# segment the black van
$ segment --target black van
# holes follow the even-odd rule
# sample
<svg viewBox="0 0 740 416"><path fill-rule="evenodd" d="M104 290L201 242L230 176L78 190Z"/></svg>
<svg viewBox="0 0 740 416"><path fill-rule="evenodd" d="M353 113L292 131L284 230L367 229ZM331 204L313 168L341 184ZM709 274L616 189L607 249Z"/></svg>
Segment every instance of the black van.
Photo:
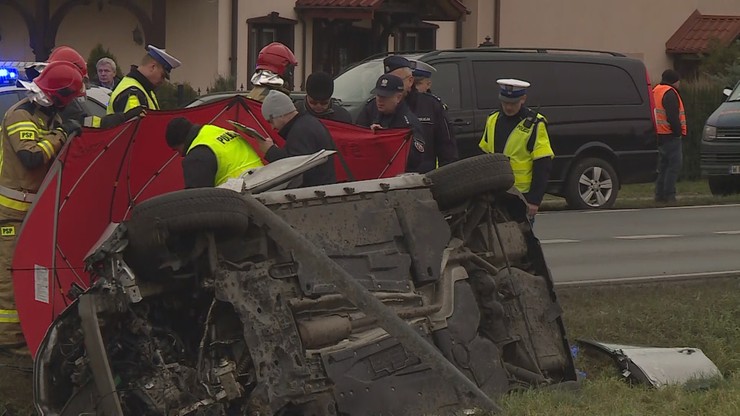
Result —
<svg viewBox="0 0 740 416"><path fill-rule="evenodd" d="M701 152L700 164L702 175L707 177L711 192L715 195L726 195L740 192L740 82L738 82L733 90L725 89L727 100L718 107L707 120L704 128L701 145Z"/></svg>
<svg viewBox="0 0 740 416"><path fill-rule="evenodd" d="M612 207L622 184L654 181L657 164L657 149L653 115L653 103L649 79L642 61L611 52L545 49L518 49L485 47L472 49L460 49L404 54L409 58L426 62L435 67L432 91L443 99L449 108L449 116L455 130L461 157L467 157L481 153L478 146L488 115L499 107L497 78L517 78L531 82L526 104L546 116L555 158L547 192L567 199L569 206L583 209ZM354 116L367 101L376 80L382 73L382 56L374 56L348 69L336 78L334 94Z"/></svg>

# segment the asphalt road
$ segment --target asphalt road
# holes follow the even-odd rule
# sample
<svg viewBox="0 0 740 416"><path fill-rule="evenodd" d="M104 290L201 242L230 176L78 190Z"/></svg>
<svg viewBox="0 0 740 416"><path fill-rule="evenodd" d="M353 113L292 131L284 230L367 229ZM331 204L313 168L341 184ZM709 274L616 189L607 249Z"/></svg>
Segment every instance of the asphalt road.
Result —
<svg viewBox="0 0 740 416"><path fill-rule="evenodd" d="M540 240L555 282L560 283L608 279L613 280L637 278L694 277L721 275L729 272L740 274L740 204L733 205L597 211L579 211L545 212L537 215L534 231Z"/></svg>

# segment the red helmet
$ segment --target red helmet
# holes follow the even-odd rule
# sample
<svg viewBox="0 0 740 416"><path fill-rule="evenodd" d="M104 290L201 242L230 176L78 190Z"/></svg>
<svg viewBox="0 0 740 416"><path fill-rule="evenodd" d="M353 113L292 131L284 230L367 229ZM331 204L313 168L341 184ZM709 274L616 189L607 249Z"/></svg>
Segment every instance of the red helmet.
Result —
<svg viewBox="0 0 740 416"><path fill-rule="evenodd" d="M34 79L33 83L48 97L55 107L65 107L69 104L76 98L85 95L82 76L77 66L68 61L56 61L48 64L38 77Z"/></svg>
<svg viewBox="0 0 740 416"><path fill-rule="evenodd" d="M68 46L59 46L52 51L47 62L65 61L74 64L78 68L81 73L83 78L88 76L87 64L84 58L74 49Z"/></svg>
<svg viewBox="0 0 740 416"><path fill-rule="evenodd" d="M293 53L288 47L281 43L277 42L274 42L267 45L258 53L256 70L268 70L284 78L287 76L292 74L292 70L298 63Z"/></svg>

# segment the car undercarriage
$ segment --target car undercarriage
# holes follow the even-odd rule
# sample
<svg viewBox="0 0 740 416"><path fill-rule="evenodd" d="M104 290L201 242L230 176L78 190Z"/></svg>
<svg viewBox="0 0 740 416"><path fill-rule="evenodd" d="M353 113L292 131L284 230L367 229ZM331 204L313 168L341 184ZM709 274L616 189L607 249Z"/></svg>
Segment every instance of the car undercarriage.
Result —
<svg viewBox="0 0 740 416"><path fill-rule="evenodd" d="M550 274L526 214L526 202L512 187L513 179L506 157L486 155L457 162L425 175L411 174L387 179L253 193L218 188L177 191L147 200L135 207L129 221L113 225L86 261L95 283L55 320L37 354L34 384L37 410L43 415L112 414L149 415L326 415L439 414L474 408L497 411L493 398L514 390L576 381L575 372Z"/></svg>

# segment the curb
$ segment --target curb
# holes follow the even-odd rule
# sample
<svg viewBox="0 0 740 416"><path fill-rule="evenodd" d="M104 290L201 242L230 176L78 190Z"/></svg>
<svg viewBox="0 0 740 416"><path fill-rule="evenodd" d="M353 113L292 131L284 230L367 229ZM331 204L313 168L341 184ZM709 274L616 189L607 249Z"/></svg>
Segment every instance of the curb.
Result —
<svg viewBox="0 0 740 416"><path fill-rule="evenodd" d="M704 281L723 278L740 278L740 270L732 270L730 271L708 272L649 276L591 280L568 282L555 282L554 286L558 288L573 288L588 287L605 286L624 285L668 282L669 283L685 281Z"/></svg>

